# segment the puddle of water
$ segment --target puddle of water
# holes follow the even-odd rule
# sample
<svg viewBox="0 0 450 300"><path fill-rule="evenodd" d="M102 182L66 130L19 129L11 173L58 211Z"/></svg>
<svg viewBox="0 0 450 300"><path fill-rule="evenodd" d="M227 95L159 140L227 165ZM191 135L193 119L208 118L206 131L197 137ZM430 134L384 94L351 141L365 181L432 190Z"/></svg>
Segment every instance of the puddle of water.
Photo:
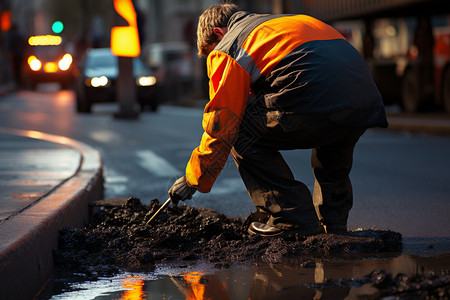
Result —
<svg viewBox="0 0 450 300"><path fill-rule="evenodd" d="M72 282L66 279L54 279L47 289L54 289L39 299L190 299L347 299L359 299L378 292L371 284L357 285L359 284L342 285L336 284L326 285L331 282L335 283L342 279L360 278L369 275L372 271L382 269L394 276L400 273L408 275L427 273L431 271L437 272L450 269L450 256L440 257L421 257L404 254L396 256L385 257L362 257L350 261L337 259L331 262L316 260L302 266L296 266L285 264L237 264L225 269L217 269L211 264L181 265L157 265L155 269L150 272L122 273L116 276L100 278L96 281ZM64 288L60 288L63 281Z"/></svg>

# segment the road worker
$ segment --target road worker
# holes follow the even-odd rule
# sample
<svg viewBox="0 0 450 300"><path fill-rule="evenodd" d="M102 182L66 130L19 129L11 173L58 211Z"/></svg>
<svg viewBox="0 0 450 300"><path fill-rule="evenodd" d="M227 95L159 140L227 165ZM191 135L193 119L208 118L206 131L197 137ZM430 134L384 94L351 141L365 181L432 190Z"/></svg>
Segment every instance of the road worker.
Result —
<svg viewBox="0 0 450 300"><path fill-rule="evenodd" d="M169 190L169 195L175 203L191 198L196 191L208 194L231 153L251 199L260 215L265 216L249 224L248 233L265 237L277 237L293 233L305 236L326 232L340 234L347 232L347 219L353 203L352 186L349 178L355 144L368 127L388 127L383 102L366 63L358 51L334 28L312 17L305 15L262 15L239 11L235 4L219 4L206 9L199 19L197 35L199 56L207 56L207 69L209 80L209 101L205 106L202 124L204 131L200 144L193 152L186 168L185 175L177 180ZM311 163L315 180L314 190L312 194L305 184L295 179L279 150L312 149Z"/></svg>

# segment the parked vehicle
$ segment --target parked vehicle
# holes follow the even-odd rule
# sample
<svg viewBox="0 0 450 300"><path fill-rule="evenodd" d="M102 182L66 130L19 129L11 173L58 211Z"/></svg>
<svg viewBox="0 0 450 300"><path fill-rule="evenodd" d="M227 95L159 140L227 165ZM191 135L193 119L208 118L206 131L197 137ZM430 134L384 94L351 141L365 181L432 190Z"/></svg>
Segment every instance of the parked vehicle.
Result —
<svg viewBox="0 0 450 300"><path fill-rule="evenodd" d="M85 55L80 62L78 70L79 72L76 82L76 99L78 112L91 112L91 108L94 103L109 102L115 102L116 98L117 80L119 72L118 63L118 57L114 56L109 48L94 48L86 51ZM149 104L151 111L156 111L159 105L157 97L155 95L157 82L152 70L141 60L137 56L133 60L133 76L135 81L136 97L142 111Z"/></svg>
<svg viewBox="0 0 450 300"><path fill-rule="evenodd" d="M147 62L155 70L155 74L160 88L159 98L160 97L168 101L178 101L186 97L192 92L194 83L193 56L189 45L183 42L168 42L166 43L152 43L147 46L146 57Z"/></svg>

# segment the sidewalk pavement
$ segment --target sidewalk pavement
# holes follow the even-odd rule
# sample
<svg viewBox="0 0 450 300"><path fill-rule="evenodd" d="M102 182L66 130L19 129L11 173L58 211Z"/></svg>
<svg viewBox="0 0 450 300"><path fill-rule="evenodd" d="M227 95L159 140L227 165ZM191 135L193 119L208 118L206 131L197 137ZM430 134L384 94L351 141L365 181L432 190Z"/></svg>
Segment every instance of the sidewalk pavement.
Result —
<svg viewBox="0 0 450 300"><path fill-rule="evenodd" d="M53 266L52 251L57 249L58 232L65 226L81 226L88 223L88 203L103 198L103 185L102 164L99 152L87 145L69 138L32 131L5 129L0 127L0 299L33 299L49 279Z"/></svg>

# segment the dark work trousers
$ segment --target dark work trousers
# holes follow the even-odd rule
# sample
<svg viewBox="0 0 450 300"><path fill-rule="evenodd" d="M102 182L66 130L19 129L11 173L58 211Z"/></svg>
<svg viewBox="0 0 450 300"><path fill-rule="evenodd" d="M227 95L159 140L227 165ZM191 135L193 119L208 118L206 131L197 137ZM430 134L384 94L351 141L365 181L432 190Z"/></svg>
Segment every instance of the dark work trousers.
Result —
<svg viewBox="0 0 450 300"><path fill-rule="evenodd" d="M282 122L268 122L266 116L258 115L254 112L245 115L240 127L239 135L231 153L246 187L250 197L256 208L270 214L267 224L285 229L296 227L306 228L316 226L321 223L327 226L346 226L348 215L353 203L352 187L349 176L352 165L354 146L366 129L338 125L329 121L325 117L309 116L290 116L290 131L285 131L286 126L281 126ZM279 150L312 149L311 163L315 179L313 197L305 184L295 179Z"/></svg>

